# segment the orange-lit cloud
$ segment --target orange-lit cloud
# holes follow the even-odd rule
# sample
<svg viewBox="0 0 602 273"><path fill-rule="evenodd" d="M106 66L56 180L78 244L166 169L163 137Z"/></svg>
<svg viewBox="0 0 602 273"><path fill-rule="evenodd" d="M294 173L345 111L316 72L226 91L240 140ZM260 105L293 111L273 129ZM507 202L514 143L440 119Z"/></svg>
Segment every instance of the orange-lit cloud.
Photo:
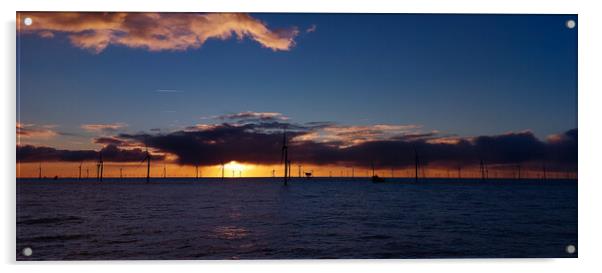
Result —
<svg viewBox="0 0 602 273"><path fill-rule="evenodd" d="M330 122L314 122L298 123L280 119L282 114L275 112L244 112L225 116L221 124L200 124L169 132L102 135L94 139L94 143L105 145L101 152L108 155L105 161L139 162L145 154L146 148L167 162L182 166L214 166L233 161L243 165L276 165L280 163L285 127L289 156L295 165L329 166L352 166L366 169L374 164L377 168L398 169L411 168L415 163L415 154L419 154L421 165L443 169L473 166L483 162L493 168L521 165L540 169L544 163L547 170L577 170L577 128L551 137L546 141L539 140L531 131L510 132L498 135L485 135L470 137L458 137L441 134L437 131L423 132L420 125L379 124L373 125L342 125ZM20 162L63 161L77 162L96 158L98 152L93 150L61 150L49 146L18 146L17 158ZM87 124L86 128L94 131L117 130L125 124ZM265 168L261 173L265 175Z"/></svg>
<svg viewBox="0 0 602 273"><path fill-rule="evenodd" d="M179 51L200 48L208 39L217 39L224 40L234 37L240 40L249 38L257 42L262 46L277 51L291 50L295 43L294 39L300 31L295 27L284 29L269 29L267 24L247 14L239 13L211 13L207 14L187 13L91 13L69 12L65 13L45 12L34 12L32 13L20 13L19 18L32 18L33 25L27 26L21 23L18 30L22 33L35 33L45 38L57 37L55 33L66 33L73 46L99 53L106 49L110 45L115 45L145 49L151 51L175 50Z"/></svg>
<svg viewBox="0 0 602 273"><path fill-rule="evenodd" d="M17 135L21 138L48 138L55 137L58 133L51 128L57 127L54 125L47 125L25 124L17 122L16 127L16 131Z"/></svg>
<svg viewBox="0 0 602 273"><path fill-rule="evenodd" d="M395 138L403 138L409 136L417 136L414 138L417 138L424 135L419 133L421 126L415 125L395 125L385 124L354 126L335 125L333 124L319 127L307 134L300 135L294 140L305 141L330 142L340 143L342 148L371 141L380 141ZM431 136L429 134L423 136Z"/></svg>
<svg viewBox="0 0 602 273"><path fill-rule="evenodd" d="M127 127L127 124L123 123L113 123L111 124L85 124L81 125L81 128L87 131L92 132L114 132L125 127Z"/></svg>

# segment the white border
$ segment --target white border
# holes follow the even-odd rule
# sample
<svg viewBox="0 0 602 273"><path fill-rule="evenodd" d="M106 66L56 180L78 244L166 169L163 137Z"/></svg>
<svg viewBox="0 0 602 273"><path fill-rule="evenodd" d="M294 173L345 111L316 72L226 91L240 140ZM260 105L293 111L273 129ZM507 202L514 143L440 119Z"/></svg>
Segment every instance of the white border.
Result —
<svg viewBox="0 0 602 273"><path fill-rule="evenodd" d="M1 234L0 249L3 270L14 272L80 272L85 269L91 272L121 271L172 272L192 272L207 271L228 272L246 270L253 272L277 271L298 272L319 271L370 272L397 271L401 270L413 272L536 272L569 272L592 271L600 265L601 204L599 196L602 182L596 179L597 170L602 162L596 155L602 154L600 147L601 123L598 117L602 117L600 75L601 17L595 1L519 0L488 1L480 0L427 0L417 1L369 0L306 0L302 1L270 0L242 0L202 1L170 0L166 1L116 0L77 1L61 0L20 0L9 3L0 0L2 19L1 53L3 62L0 75L3 86L0 100L2 104L2 155L0 165L3 210L1 220L3 230ZM542 13L578 14L579 46L579 219L579 259L548 259L408 260L282 261L182 261L118 262L59 262L15 263L15 189L14 185L15 165L15 29L15 14L16 10L27 11L232 11L257 12L374 12L429 13Z"/></svg>

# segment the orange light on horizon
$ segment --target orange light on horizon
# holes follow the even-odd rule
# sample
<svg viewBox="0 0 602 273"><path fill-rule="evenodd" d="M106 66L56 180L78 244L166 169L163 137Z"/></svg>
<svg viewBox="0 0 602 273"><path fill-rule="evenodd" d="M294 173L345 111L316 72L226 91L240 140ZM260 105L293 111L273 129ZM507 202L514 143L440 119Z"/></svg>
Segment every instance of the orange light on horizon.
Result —
<svg viewBox="0 0 602 273"><path fill-rule="evenodd" d="M254 165L240 163L236 161L230 161L230 162L224 165L226 175L231 174L230 176L233 177L239 177L244 175L242 174L249 170L253 169Z"/></svg>
<svg viewBox="0 0 602 273"><path fill-rule="evenodd" d="M41 170L41 177L51 178L55 176L62 178L77 178L81 167L81 178L96 178L96 162L83 162L82 164L75 162L45 162L39 163L29 162L16 164L16 177L21 178L38 178ZM198 167L198 176L204 178L217 178L223 175L227 178L274 177L283 177L283 166L279 164L256 164L231 161L223 165L202 165ZM305 177L305 173L310 173L315 177L369 177L373 174L371 168L341 166L337 165L293 164L291 168L291 177ZM107 178L146 178L146 165L138 163L127 163L105 162L103 175ZM478 178L482 175L477 166L463 168L460 175L459 170L433 166L422 169L418 175L422 178L426 177L435 178ZM196 166L179 165L175 163L157 163L151 165L150 175L154 178L162 178L164 169L167 177L191 178L196 177L197 171ZM414 168L375 168L375 174L382 177L414 177L415 173ZM488 178L513 178L518 175L513 168L491 168L488 173ZM577 178L577 173L573 171L548 171L546 177L550 179L556 179ZM538 170L524 169L519 177L528 178L536 178L543 177L543 173Z"/></svg>

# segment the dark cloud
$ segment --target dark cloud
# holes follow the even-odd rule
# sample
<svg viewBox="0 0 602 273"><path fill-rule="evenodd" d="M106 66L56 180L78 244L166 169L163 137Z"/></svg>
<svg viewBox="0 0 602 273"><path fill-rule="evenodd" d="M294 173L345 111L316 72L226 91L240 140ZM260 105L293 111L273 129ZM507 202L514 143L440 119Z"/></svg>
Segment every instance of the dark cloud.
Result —
<svg viewBox="0 0 602 273"><path fill-rule="evenodd" d="M552 162L570 162L576 166L578 161L578 133L577 129L573 129L561 134L555 135L550 139L548 141L548 145L546 151L547 152L546 157L548 159Z"/></svg>
<svg viewBox="0 0 602 273"><path fill-rule="evenodd" d="M261 122L238 124L225 123L210 125L200 125L169 133L157 133L121 134L111 137L102 137L95 139L96 143L108 145L101 150L106 161L136 162L144 159L144 152L140 149L123 149L123 147L135 147L146 146L161 153L175 155L177 164L186 165L214 165L235 160L239 162L262 164L279 164L283 138L283 131L286 127L289 146L289 158L295 163L324 165L331 164L368 167L373 163L379 167L393 167L400 168L413 166L415 151L419 154L421 164L433 166L452 167L475 166L482 160L488 165L513 166L520 164L526 167L546 165L547 169L577 170L577 128L551 137L544 141L537 139L533 133L528 131L489 136L480 136L469 138L441 136L436 132L423 133L411 130L417 126L399 126L385 125L363 126L342 126L330 123L314 123L296 124L273 120L266 120ZM18 161L70 161L97 160L97 151L80 151L58 150L46 147L20 146L17 150Z"/></svg>
<svg viewBox="0 0 602 273"><path fill-rule="evenodd" d="M98 152L91 150L61 150L53 148L47 147L40 147L29 145L22 146L17 146L16 156L17 162L29 162L52 161L61 161L74 162L90 160L96 160L98 157Z"/></svg>
<svg viewBox="0 0 602 273"><path fill-rule="evenodd" d="M277 112L260 112L246 111L248 112L243 112L218 116L214 116L213 118L220 120L237 122L240 123L269 122L272 121L281 121L288 120L288 118L282 114Z"/></svg>
<svg viewBox="0 0 602 273"><path fill-rule="evenodd" d="M265 124L251 124L239 126L224 124L206 130L188 131L180 131L162 135L136 134L122 134L118 137L127 140L134 140L166 153L177 155L179 164L190 165L212 165L235 160L242 162L267 163L278 163L283 138L281 133L274 133L262 130L277 128L275 124L267 123ZM289 131L288 136L292 138L302 133Z"/></svg>
<svg viewBox="0 0 602 273"><path fill-rule="evenodd" d="M17 146L16 157L17 155L17 162L31 162L54 161L72 162L91 161L96 161L99 157L99 151L89 150L65 150L39 146L25 145L23 146ZM146 152L138 148L136 149L121 149L111 143L100 150L104 161L111 162L140 162L145 158ZM164 159L164 156L158 155L154 155L153 158L160 160Z"/></svg>
<svg viewBox="0 0 602 273"><path fill-rule="evenodd" d="M539 140L530 132L523 132L519 133L512 133L495 136L480 136L474 139L474 147L477 156L488 162L503 164L526 162L531 161L544 159L546 154L547 144Z"/></svg>
<svg viewBox="0 0 602 273"><path fill-rule="evenodd" d="M112 137L99 137L94 140L94 143L101 144L106 144L111 145L122 146L126 144L126 142L120 139Z"/></svg>
<svg viewBox="0 0 602 273"><path fill-rule="evenodd" d="M551 166L575 167L577 163L577 150L576 129L561 134L552 141L541 141L530 132L511 133L492 136L480 136L469 139L456 139L452 142L437 141L436 133L409 134L405 137L399 136L386 140L367 141L349 146L337 141L298 140L313 132L311 128L298 126L298 131L287 132L290 159L298 163L325 164L335 164L359 166L369 166L373 161L377 166L404 167L414 165L414 151L418 152L422 164L429 164L454 167L477 164L482 160L489 164L526 164L534 162L542 162ZM241 162L264 164L280 164L280 154L282 143L282 123L258 123L239 125L222 124L203 129L182 131L159 135L140 134L136 135L121 134L117 137L130 141L145 142L148 146L163 152L176 155L180 164L187 165L211 165L234 160Z"/></svg>

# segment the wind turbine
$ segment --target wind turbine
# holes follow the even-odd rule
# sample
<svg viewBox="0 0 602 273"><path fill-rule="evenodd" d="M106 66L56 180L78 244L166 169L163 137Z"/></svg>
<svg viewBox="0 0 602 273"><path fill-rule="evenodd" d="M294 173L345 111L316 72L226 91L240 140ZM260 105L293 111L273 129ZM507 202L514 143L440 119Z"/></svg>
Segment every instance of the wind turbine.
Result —
<svg viewBox="0 0 602 273"><path fill-rule="evenodd" d="M221 178L223 182L225 175L225 165L222 161L221 166L222 172L222 176Z"/></svg>
<svg viewBox="0 0 602 273"><path fill-rule="evenodd" d="M147 161L147 169L146 182L149 183L150 181L150 173L151 159L151 155L148 150L148 147L146 141L145 142L145 146L146 150L145 157L141 162Z"/></svg>
<svg viewBox="0 0 602 273"><path fill-rule="evenodd" d="M419 159L417 151L414 145L414 151L415 157L414 155L415 167L415 182L418 182L418 175L419 163Z"/></svg>
<svg viewBox="0 0 602 273"><path fill-rule="evenodd" d="M480 168L481 176L481 180L484 181L486 177L486 173L485 168L486 168L482 159L480 161Z"/></svg>
<svg viewBox="0 0 602 273"><path fill-rule="evenodd" d="M78 168L79 170L79 180L81 180L82 176L82 164L84 163L80 162L80 164Z"/></svg>
<svg viewBox="0 0 602 273"><path fill-rule="evenodd" d="M284 184L287 185L288 183L288 179L290 168L290 162L288 159L288 147L286 141L286 131L284 131L283 136L283 144L281 154L281 162L284 161Z"/></svg>
<svg viewBox="0 0 602 273"><path fill-rule="evenodd" d="M544 181L547 179L546 165L544 163L542 167L543 172L543 176L542 177Z"/></svg>
<svg viewBox="0 0 602 273"><path fill-rule="evenodd" d="M97 180L101 182L102 182L103 178L103 173L104 163L102 157L102 151L99 151L99 159L97 165Z"/></svg>

